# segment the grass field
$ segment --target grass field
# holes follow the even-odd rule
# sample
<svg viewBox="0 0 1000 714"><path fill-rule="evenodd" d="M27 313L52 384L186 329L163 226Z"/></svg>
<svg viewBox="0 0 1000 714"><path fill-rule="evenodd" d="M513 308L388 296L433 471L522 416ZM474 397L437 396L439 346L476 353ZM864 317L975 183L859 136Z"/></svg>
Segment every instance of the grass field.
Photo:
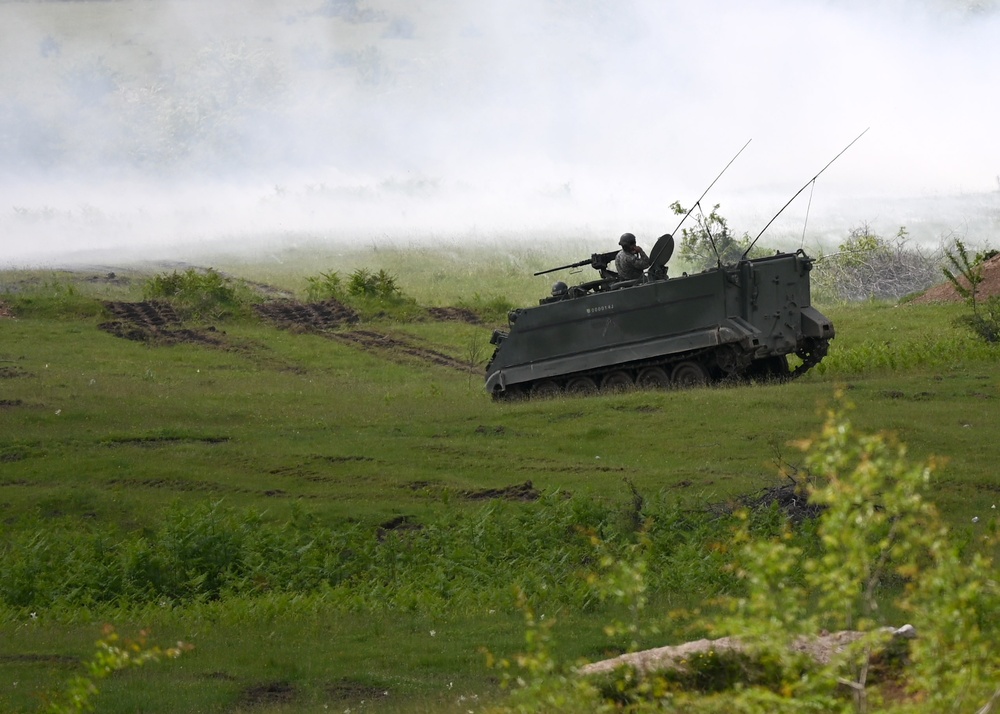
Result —
<svg viewBox="0 0 1000 714"><path fill-rule="evenodd" d="M718 548L731 524L708 509L782 482L778 467L801 458L789 442L816 431L840 387L855 406L851 416L858 429L894 431L916 459L945 458L932 487L934 500L960 536L996 515L1000 354L952 325L961 305L868 304L820 307L835 323L838 335L822 365L794 383L494 404L482 388L483 349L493 324L369 316L358 326L421 348L415 356L360 347L320 332L279 329L253 316L198 323L199 339L160 345L124 339L97 327L110 319L100 300L139 300L150 269L0 273L0 301L14 317L0 317L0 526L4 571L0 578L0 710L36 711L40 692L60 687L89 655L105 621L129 635L149 627L156 642L184 640L196 648L178 660L123 673L101 684L100 712L473 711L504 696L480 649L510 656L524 644L514 585L554 618L560 654L595 659L622 649L601 632L612 611L588 590L584 575L597 567L587 534L597 533L613 546L633 539L636 519L651 519L656 565L650 596L664 632L651 645L677 642L692 634L685 619L668 615L735 587ZM530 273L563 262L541 252L500 259L480 251L414 249L338 255L289 254L263 265L217 255L214 268L303 296L307 277L322 270L387 269L420 307L481 307L496 298L531 305L549 285ZM476 368L463 369L424 358L432 352Z"/></svg>

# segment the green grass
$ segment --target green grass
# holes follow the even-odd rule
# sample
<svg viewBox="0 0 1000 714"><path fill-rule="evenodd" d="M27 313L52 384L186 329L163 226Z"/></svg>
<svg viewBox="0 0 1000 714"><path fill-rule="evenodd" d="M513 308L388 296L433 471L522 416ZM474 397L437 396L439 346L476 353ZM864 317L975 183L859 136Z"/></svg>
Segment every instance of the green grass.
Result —
<svg viewBox="0 0 1000 714"><path fill-rule="evenodd" d="M101 711L386 711L465 711L501 694L479 648L510 655L524 644L511 586L520 583L559 620L557 643L564 658L597 658L616 648L600 632L611 612L586 598L584 576L596 567L579 525L601 532L613 546L629 542L634 489L646 499L642 513L658 522L652 608L666 623L660 645L685 639L684 622L665 615L728 588L721 555L730 525L705 515L704 508L780 482L778 463L797 464L801 457L790 443L818 429L838 387L857 405L852 417L858 429L896 431L914 459L944 456L931 495L958 532L971 532L973 516L996 518L995 426L1000 420L999 355L953 325L962 306L864 304L826 308L838 335L820 368L789 384L503 403L491 402L478 376L420 361L388 359L319 335L280 331L250 317L217 323L229 349L184 344L154 347L103 333L101 299L140 299L146 273L116 270L128 283L66 273L0 274L0 298L18 317L0 320L0 519L6 563L46 563L57 583L100 562L113 574L123 561L92 561L94 538L133 554L142 542L163 546L166 533L215 504L224 517L206 523L222 535L256 522L250 543L275 538L270 573L285 573L278 586L252 591L252 572L230 569L231 583L205 596L91 601L68 592L44 608L0 605L0 674L18 685L0 688L0 710L35 711L38 690L58 687L90 652L105 619L125 632L151 627L154 641L190 640L197 649L177 661L129 671L102 683ZM334 256L287 255L281 264L214 263L224 274L273 283L304 296L307 276L324 270L387 269L420 305L532 304L547 292L551 276L532 278L529 273L581 257L469 250L397 250ZM408 338L461 360L481 360L492 326L385 317L363 327ZM371 558L345 588L288 585L297 568L345 532L360 539L335 555ZM528 481L547 497L540 503L487 503L467 497L473 491L514 486ZM377 526L402 515L423 529L379 540ZM47 534L63 561L49 561L26 545L34 532ZM304 518L299 542L274 535ZM327 539L297 555L310 537ZM90 543L89 556L70 546Z"/></svg>

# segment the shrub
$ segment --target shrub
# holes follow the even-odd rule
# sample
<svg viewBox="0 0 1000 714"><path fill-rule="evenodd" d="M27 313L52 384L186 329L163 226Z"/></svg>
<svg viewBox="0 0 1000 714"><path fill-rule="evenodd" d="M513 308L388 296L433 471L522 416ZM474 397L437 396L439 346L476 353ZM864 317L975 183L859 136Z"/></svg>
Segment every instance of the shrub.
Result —
<svg viewBox="0 0 1000 714"><path fill-rule="evenodd" d="M143 294L145 299L162 298L167 299L177 306L185 317L206 320L216 320L248 314L250 305L257 300L254 293L244 281L235 281L210 268L204 271L189 269L181 273L175 272L155 276L149 279L144 286Z"/></svg>
<svg viewBox="0 0 1000 714"><path fill-rule="evenodd" d="M884 621L891 606L911 617L917 633L906 653L897 641L880 666L895 666L893 692L901 689L908 695L893 702L893 712L989 712L1000 695L1000 655L994 645L1000 632L994 613L1000 610L1000 588L989 553L998 546L996 522L974 552L964 554L923 494L936 464L909 463L905 447L886 435L856 434L845 414L846 407L831 408L820 434L800 443L810 477L810 502L824 507L817 524L818 547L808 549L787 526L776 536L756 534L748 516L734 536L738 557L733 566L747 589L724 600L728 615L701 624L709 631L738 636L739 651L689 656L680 672L644 673L626 665L600 679L586 680L551 656L551 624L542 624L526 606L529 649L514 659L498 662L507 683L517 689L510 705L496 712L603 711L767 712L842 711L868 712L881 705L882 691L873 683L877 652L886 650L891 634ZM598 592L613 595L637 615L644 604L650 551L642 540L637 546L601 558L602 572L591 579ZM830 647L825 660L805 653L822 631L853 630L838 647ZM637 620L623 630L631 635L648 625ZM609 635L621 634L621 624L611 625Z"/></svg>
<svg viewBox="0 0 1000 714"><path fill-rule="evenodd" d="M966 247L960 240L955 242L955 252L945 251L946 258L955 272L947 267L943 269L944 274L960 296L972 310L972 314L958 318L958 324L966 326L986 342L993 343L1000 341L1000 296L992 296L983 301L978 288L984 282L983 264L997 252L980 253L970 260Z"/></svg>
<svg viewBox="0 0 1000 714"><path fill-rule="evenodd" d="M321 273L317 276L313 276L307 277L307 289L306 293L308 301L321 301L330 299L343 300L344 296L344 288L340 277L337 272L330 272L328 273Z"/></svg>
<svg viewBox="0 0 1000 714"><path fill-rule="evenodd" d="M848 237L833 254L819 257L812 279L818 294L833 299L847 301L878 299L898 299L927 288L935 283L939 274L940 252L929 252L908 244L906 227L900 227L893 239L886 239L873 232L867 222L851 230Z"/></svg>
<svg viewBox="0 0 1000 714"><path fill-rule="evenodd" d="M102 638L96 643L96 651L92 659L84 664L86 674L74 676L68 681L65 692L45 697L45 714L73 714L94 710L93 700L99 693L96 682L106 678L118 671L138 667L165 659L175 659L194 648L187 643L179 642L173 647L164 649L147 643L147 633L142 632L136 640L121 641L113 627L105 625Z"/></svg>
<svg viewBox="0 0 1000 714"><path fill-rule="evenodd" d="M394 301L402 298L402 293L397 285L395 276L382 269L375 273L361 267L353 272L348 282L347 290L350 295L357 297L373 298L385 301Z"/></svg>
<svg viewBox="0 0 1000 714"><path fill-rule="evenodd" d="M747 232L738 237L729 226L727 220L717 212L721 204L715 204L707 216L699 210L695 217L696 226L692 228L683 228L681 233L678 257L693 270L700 271L718 266L737 263L749 251L750 257L758 257L772 253L769 248L754 245L751 249L753 241ZM676 200L670 207L675 214L683 216L688 214L688 209L683 208Z"/></svg>

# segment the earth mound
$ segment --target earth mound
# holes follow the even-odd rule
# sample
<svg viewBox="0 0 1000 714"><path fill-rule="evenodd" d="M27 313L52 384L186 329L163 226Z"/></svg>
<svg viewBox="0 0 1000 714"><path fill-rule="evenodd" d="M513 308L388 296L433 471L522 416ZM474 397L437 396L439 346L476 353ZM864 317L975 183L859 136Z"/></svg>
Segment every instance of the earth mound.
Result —
<svg viewBox="0 0 1000 714"><path fill-rule="evenodd" d="M983 281L977 289L977 296L984 299L990 297L1000 295L1000 253L990 258L982 264ZM959 302L963 300L949 280L930 288L921 295L912 300L912 304L922 304L948 302ZM965 279L960 277L961 284L968 288L968 283Z"/></svg>

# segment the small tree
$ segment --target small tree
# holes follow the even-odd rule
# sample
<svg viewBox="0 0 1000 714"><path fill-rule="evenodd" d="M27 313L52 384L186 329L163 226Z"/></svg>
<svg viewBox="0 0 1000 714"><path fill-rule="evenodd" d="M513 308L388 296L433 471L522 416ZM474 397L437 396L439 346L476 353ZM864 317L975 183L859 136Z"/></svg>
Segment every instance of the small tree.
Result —
<svg viewBox="0 0 1000 714"><path fill-rule="evenodd" d="M700 210L691 214L695 218L696 228L682 228L678 256L694 270L704 270L722 264L730 264L738 262L751 243L751 237L745 232L740 238L729 227L727 219L717 213L721 204L716 204L707 216ZM669 206L676 215L686 215L689 211L676 201Z"/></svg>
<svg viewBox="0 0 1000 714"><path fill-rule="evenodd" d="M984 340L991 343L1000 342L1000 296L992 296L982 301L979 289L985 278L983 268L985 261L997 252L979 253L971 260L963 241L956 241L954 251L946 251L945 256L955 272L947 267L943 268L944 275L972 310L972 314L960 317L958 322L969 327Z"/></svg>

